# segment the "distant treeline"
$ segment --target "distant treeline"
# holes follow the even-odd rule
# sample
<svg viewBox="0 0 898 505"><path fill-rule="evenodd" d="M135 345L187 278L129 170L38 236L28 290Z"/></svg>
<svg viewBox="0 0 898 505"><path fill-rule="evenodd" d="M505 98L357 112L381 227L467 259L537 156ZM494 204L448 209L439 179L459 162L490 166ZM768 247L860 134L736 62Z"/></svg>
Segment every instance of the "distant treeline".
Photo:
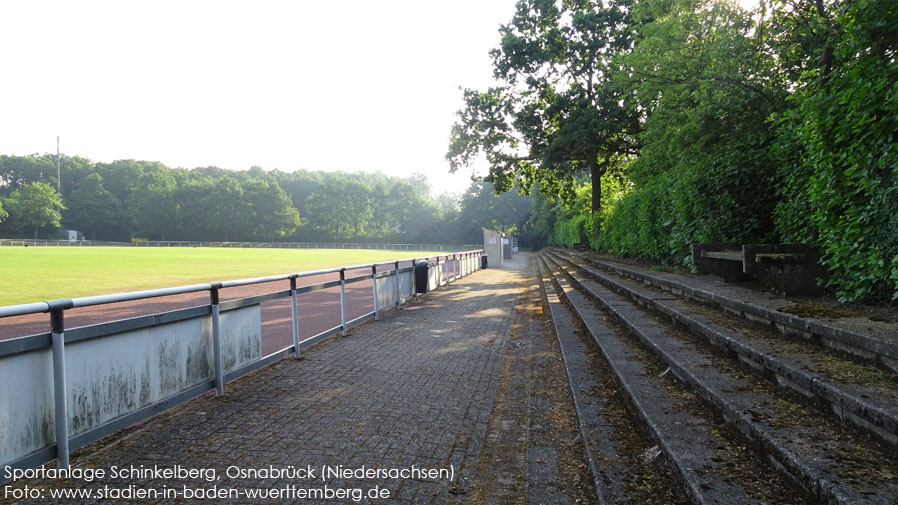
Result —
<svg viewBox="0 0 898 505"><path fill-rule="evenodd" d="M0 237L57 237L60 227L81 231L91 240L126 241L136 237L163 240L246 241L346 241L424 243L481 243L481 226L519 233L529 217L530 198L508 193L497 198L490 183L475 183L463 194L431 197L426 177L418 172L405 178L389 177L380 173L336 173L302 170L288 172L254 167L246 171L225 170L214 166L190 169L170 168L158 162L121 160L103 164L78 157L60 157L61 184L58 193L56 155L4 156L0 157Z"/></svg>

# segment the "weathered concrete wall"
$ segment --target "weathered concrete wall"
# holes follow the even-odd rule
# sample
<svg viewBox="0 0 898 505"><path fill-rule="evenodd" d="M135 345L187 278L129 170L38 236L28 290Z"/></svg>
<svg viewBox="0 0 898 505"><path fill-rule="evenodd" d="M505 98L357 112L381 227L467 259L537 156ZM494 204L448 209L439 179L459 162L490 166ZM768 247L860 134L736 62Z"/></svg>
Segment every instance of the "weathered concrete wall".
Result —
<svg viewBox="0 0 898 505"><path fill-rule="evenodd" d="M396 276L391 275L377 279L378 307L380 308L395 307L396 299ZM403 300L414 295L413 272L399 273L399 297Z"/></svg>
<svg viewBox="0 0 898 505"><path fill-rule="evenodd" d="M76 435L183 391L214 377L211 315L73 343L65 345L67 396L70 436ZM0 465L10 462L55 443L55 410L53 400L52 354L49 348L0 358ZM222 355L225 374L261 358L261 312L259 304L221 313Z"/></svg>
<svg viewBox="0 0 898 505"><path fill-rule="evenodd" d="M414 276L413 270L408 272L400 275L400 295L406 298L412 297L415 293Z"/></svg>
<svg viewBox="0 0 898 505"><path fill-rule="evenodd" d="M0 358L0 466L34 451L55 443L55 435L52 369L52 354L50 348Z"/></svg>
<svg viewBox="0 0 898 505"><path fill-rule="evenodd" d="M441 275L446 265L432 265L428 270L428 289L432 291L439 288Z"/></svg>

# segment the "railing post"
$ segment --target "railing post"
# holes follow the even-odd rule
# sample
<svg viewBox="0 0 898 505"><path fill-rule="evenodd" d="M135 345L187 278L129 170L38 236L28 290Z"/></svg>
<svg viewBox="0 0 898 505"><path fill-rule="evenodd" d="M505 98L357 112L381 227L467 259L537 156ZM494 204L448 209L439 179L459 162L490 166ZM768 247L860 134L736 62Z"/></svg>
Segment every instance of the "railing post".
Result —
<svg viewBox="0 0 898 505"><path fill-rule="evenodd" d="M377 273L376 264L372 266L372 273L373 295L374 319L379 321L379 312L377 294Z"/></svg>
<svg viewBox="0 0 898 505"><path fill-rule="evenodd" d="M396 261L394 267L394 285L396 297L396 309L401 311L401 301L400 286L399 265L399 261Z"/></svg>
<svg viewBox="0 0 898 505"><path fill-rule="evenodd" d="M60 469L69 469L69 449L66 374L64 343L64 310L72 307L72 300L66 299L49 302L51 321L51 333L54 387L56 442L57 464Z"/></svg>
<svg viewBox="0 0 898 505"><path fill-rule="evenodd" d="M219 283L211 283L210 296L212 320L212 328L214 363L216 396L223 396L223 373L219 309L219 290L223 284Z"/></svg>
<svg viewBox="0 0 898 505"><path fill-rule="evenodd" d="M416 282L416 265L417 261L416 258L412 258L412 273L411 278L412 292L414 297L414 301L417 302L418 300L418 296Z"/></svg>
<svg viewBox="0 0 898 505"><path fill-rule="evenodd" d="M346 308L345 285L345 268L341 268L340 273L340 301L341 323L342 336L347 336L346 319Z"/></svg>
<svg viewBox="0 0 898 505"><path fill-rule="evenodd" d="M296 290L297 278L297 274L292 274L290 278L291 307L292 327L292 331L294 347L294 358L298 360L302 359L299 341L298 303Z"/></svg>

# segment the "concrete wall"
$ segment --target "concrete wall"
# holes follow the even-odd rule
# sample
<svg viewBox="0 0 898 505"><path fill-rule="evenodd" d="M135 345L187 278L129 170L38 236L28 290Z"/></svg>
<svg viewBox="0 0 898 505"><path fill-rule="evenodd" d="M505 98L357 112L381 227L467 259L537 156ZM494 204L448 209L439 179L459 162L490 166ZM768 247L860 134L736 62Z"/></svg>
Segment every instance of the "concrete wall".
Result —
<svg viewBox="0 0 898 505"><path fill-rule="evenodd" d="M440 284L440 273L444 270L444 265L431 265L428 269L428 290L432 291L439 288Z"/></svg>
<svg viewBox="0 0 898 505"><path fill-rule="evenodd" d="M70 343L65 346L66 372L69 435L74 436L186 390L214 377L211 315L127 332ZM0 357L0 464L11 462L55 443L55 420L52 355L50 348ZM225 374L261 358L261 313L259 304L221 313L222 358Z"/></svg>
<svg viewBox="0 0 898 505"><path fill-rule="evenodd" d="M378 307L381 309L389 307L395 307L396 299L396 292L395 288L396 276L391 275L377 279ZM400 300L404 301L414 295L414 286L413 271L402 273L398 276Z"/></svg>

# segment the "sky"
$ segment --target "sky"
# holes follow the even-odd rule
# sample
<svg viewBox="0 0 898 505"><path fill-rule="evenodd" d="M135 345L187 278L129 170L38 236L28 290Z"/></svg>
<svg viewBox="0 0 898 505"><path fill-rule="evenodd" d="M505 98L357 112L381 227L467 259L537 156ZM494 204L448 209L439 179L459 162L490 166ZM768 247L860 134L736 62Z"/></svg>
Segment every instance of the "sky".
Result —
<svg viewBox="0 0 898 505"><path fill-rule="evenodd" d="M72 1L4 0L0 6L0 154L15 155L54 152L59 135L63 154L107 162L118 159L157 160L170 167L217 166L241 171L255 165L267 170L379 171L399 178L418 171L428 176L434 193L460 192L470 184L471 169L450 176L445 156L455 113L463 104L459 86L482 89L492 85L489 49L499 44L498 27L512 18L515 0L456 0L440 2L416 0L280 1Z"/></svg>

